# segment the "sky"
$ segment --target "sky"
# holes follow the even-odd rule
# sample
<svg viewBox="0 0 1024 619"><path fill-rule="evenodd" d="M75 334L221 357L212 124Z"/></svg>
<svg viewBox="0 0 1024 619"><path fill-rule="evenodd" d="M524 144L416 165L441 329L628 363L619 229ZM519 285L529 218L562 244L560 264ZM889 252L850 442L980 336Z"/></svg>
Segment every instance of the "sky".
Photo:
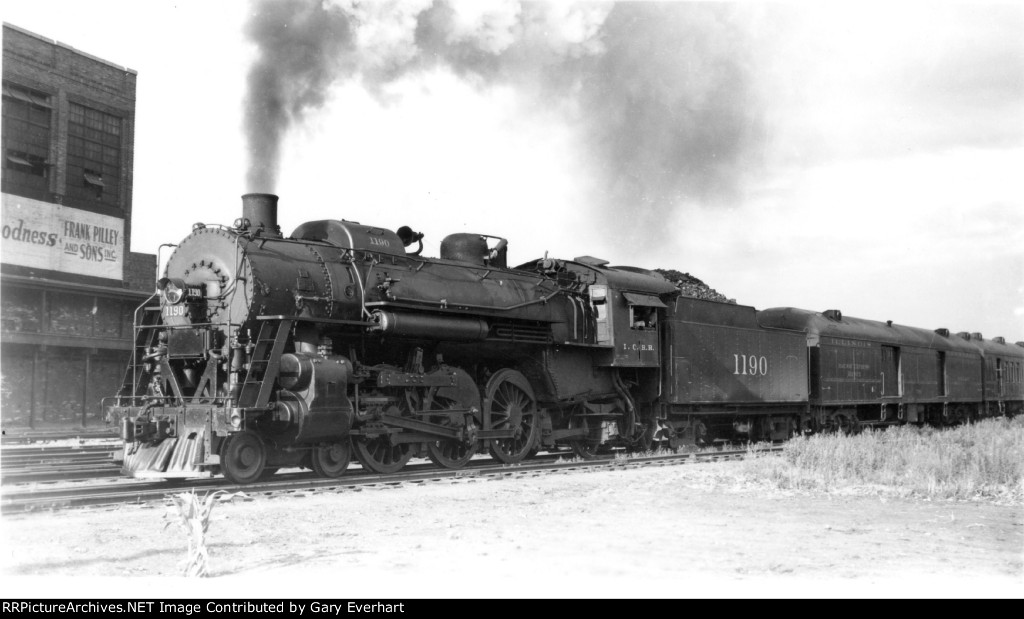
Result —
<svg viewBox="0 0 1024 619"><path fill-rule="evenodd" d="M543 257L597 256L615 264L686 271L737 302L759 308L790 306L923 327L1024 339L1024 3L863 2L783 3L411 1L407 2L186 0L15 0L0 6L2 20L138 72L132 251L150 253L187 235L193 222L230 223L241 214L240 194L256 190L281 195L279 221L286 234L305 221L333 218L396 229L404 224L426 234L426 255L437 255L441 238L456 231L508 237L510 265Z"/></svg>

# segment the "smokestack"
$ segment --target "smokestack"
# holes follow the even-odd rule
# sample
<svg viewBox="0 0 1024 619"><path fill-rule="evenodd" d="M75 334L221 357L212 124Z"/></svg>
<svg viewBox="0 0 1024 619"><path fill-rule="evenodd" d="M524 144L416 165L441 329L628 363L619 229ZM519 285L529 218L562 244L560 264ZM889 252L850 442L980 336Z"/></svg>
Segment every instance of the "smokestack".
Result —
<svg viewBox="0 0 1024 619"><path fill-rule="evenodd" d="M257 193L251 193L242 195L243 211L243 217L249 220L252 230L257 230L262 227L266 236L282 236L277 221L277 210L278 196L273 194Z"/></svg>

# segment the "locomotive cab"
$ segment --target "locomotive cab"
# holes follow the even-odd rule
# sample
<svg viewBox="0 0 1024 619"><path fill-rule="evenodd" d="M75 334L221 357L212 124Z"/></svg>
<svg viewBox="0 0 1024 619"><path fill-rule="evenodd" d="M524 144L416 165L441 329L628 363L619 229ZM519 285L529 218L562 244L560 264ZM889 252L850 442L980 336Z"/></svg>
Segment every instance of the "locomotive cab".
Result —
<svg viewBox="0 0 1024 619"><path fill-rule="evenodd" d="M649 271L632 267L606 267L607 262L593 257L583 256L576 259L577 263L595 268L603 277L599 278L600 283L591 284L588 289L591 310L595 325L595 344L612 349L609 353L598 357L598 365L617 367L654 368L660 365L659 329L660 319L667 307L659 295L675 293L675 287L659 275Z"/></svg>
<svg viewBox="0 0 1024 619"><path fill-rule="evenodd" d="M660 362L658 328L658 313L667 307L657 296L643 293L615 290L607 286L591 285L590 290L591 302L595 318L597 344L611 347L613 352L602 365L617 367L658 367Z"/></svg>

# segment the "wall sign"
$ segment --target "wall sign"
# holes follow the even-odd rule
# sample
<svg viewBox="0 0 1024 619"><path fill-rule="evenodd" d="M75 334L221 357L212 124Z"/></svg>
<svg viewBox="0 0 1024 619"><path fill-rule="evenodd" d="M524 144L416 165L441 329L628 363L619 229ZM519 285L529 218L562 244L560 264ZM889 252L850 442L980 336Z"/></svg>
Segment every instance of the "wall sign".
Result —
<svg viewBox="0 0 1024 619"><path fill-rule="evenodd" d="M4 193L2 197L2 223L0 227L0 244L2 263L118 280L123 280L124 222L125 220Z"/></svg>

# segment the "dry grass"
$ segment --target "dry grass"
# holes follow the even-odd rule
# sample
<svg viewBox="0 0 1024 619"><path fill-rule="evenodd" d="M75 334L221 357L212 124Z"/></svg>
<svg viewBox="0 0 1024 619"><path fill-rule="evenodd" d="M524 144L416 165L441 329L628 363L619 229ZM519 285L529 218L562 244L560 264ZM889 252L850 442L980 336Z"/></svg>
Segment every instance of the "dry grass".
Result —
<svg viewBox="0 0 1024 619"><path fill-rule="evenodd" d="M820 435L792 441L781 455L757 453L744 462L743 472L749 479L764 481L783 489L828 490L849 486L878 486L901 495L935 498L962 499L982 498L1024 502L1024 418L1010 419L994 419L946 430L908 426L865 432L854 436Z"/></svg>

